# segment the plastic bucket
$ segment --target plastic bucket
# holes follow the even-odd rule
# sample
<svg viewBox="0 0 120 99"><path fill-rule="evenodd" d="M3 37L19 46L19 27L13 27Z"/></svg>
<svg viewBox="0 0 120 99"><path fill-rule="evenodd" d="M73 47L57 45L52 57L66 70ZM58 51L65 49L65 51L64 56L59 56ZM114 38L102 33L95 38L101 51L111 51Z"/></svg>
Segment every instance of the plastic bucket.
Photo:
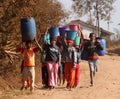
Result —
<svg viewBox="0 0 120 99"><path fill-rule="evenodd" d="M79 45L80 43L80 37L78 36L76 36L74 42L75 45Z"/></svg>
<svg viewBox="0 0 120 99"><path fill-rule="evenodd" d="M64 31L68 29L68 27L66 26L61 26L63 27L59 27L59 30L60 36L65 37L66 37L66 32Z"/></svg>
<svg viewBox="0 0 120 99"><path fill-rule="evenodd" d="M49 29L50 37L55 37L59 36L59 31L58 27L52 27Z"/></svg>
<svg viewBox="0 0 120 99"><path fill-rule="evenodd" d="M100 39L102 47L103 47L103 50L98 50L98 55L103 56L105 55L106 51L106 40L103 38L100 37L96 39Z"/></svg>
<svg viewBox="0 0 120 99"><path fill-rule="evenodd" d="M47 34L46 33L44 37L44 41L46 44L50 44L50 34L48 33Z"/></svg>
<svg viewBox="0 0 120 99"><path fill-rule="evenodd" d="M67 35L67 39L70 40L74 40L76 36L76 31L72 30L66 30Z"/></svg>
<svg viewBox="0 0 120 99"><path fill-rule="evenodd" d="M34 39L36 36L36 26L35 21L33 17L28 17L30 18L22 18L21 21L21 27L22 39L23 41L34 40Z"/></svg>
<svg viewBox="0 0 120 99"><path fill-rule="evenodd" d="M79 29L78 30L78 25L76 24L71 24L73 25L69 25L70 30L75 30L77 33Z"/></svg>

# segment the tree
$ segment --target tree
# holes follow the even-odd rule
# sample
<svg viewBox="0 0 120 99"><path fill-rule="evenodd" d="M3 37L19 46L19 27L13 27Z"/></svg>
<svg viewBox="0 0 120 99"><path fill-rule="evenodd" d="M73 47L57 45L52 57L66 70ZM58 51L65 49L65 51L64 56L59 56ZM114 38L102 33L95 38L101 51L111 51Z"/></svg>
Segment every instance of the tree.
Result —
<svg viewBox="0 0 120 99"><path fill-rule="evenodd" d="M9 58L10 62L14 62L14 60L16 60L15 56L17 55L15 49L16 49L16 45L20 43L22 39L21 38L20 24L20 20L21 18L30 17L34 17L36 22L37 30L37 37L40 37L41 33L45 32L45 29L44 29L47 25L58 26L61 19L65 17L66 17L67 14L63 11L61 5L57 1L51 0L0 0L0 14L1 12L0 19L0 24L1 22L0 29L0 66L4 60L5 62L5 57ZM5 65L8 66L10 66L9 65ZM7 63L9 64L9 62Z"/></svg>
<svg viewBox="0 0 120 99"><path fill-rule="evenodd" d="M107 20L109 22L111 17L109 16L111 16L111 12L113 9L112 4L117 0L73 0L73 8L76 13L80 16L82 16L86 14L89 14L91 18L90 17L90 21L92 17L94 19L96 19L96 23L98 28L97 27L98 32L98 36L100 36L100 28L99 24L100 20Z"/></svg>

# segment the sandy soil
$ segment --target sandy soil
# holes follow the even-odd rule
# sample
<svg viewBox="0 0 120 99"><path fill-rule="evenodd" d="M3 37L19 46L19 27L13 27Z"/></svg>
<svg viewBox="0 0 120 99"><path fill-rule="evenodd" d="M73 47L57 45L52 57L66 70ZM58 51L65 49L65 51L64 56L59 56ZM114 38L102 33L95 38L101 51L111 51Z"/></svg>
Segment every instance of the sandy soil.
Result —
<svg viewBox="0 0 120 99"><path fill-rule="evenodd" d="M14 90L4 93L1 94L0 99L120 99L120 75L119 77L120 71L120 56L118 55L104 55L106 56L101 56L99 59L99 69L94 79L95 79L94 83L95 83L93 87L90 87L90 80L89 73L89 69L87 61L82 61L81 64L81 79L78 87L77 88L70 91L65 88L65 84L64 86L60 86L56 87L57 88L52 90L46 89L42 89L41 85L40 84L36 84L36 88L34 92L32 93L28 90L26 91Z"/></svg>

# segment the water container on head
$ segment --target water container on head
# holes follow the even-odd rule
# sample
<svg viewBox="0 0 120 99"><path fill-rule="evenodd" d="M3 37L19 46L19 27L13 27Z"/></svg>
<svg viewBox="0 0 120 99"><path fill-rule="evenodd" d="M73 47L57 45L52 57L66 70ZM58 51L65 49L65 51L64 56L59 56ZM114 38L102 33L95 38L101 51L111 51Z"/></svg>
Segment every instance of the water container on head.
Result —
<svg viewBox="0 0 120 99"><path fill-rule="evenodd" d="M36 26L35 21L33 17L30 17L26 18L22 18L21 21L21 26L22 40L25 41L34 40L34 39L36 36Z"/></svg>
<svg viewBox="0 0 120 99"><path fill-rule="evenodd" d="M103 50L98 50L98 55L103 56L105 55L106 51L106 40L103 38L100 37L96 39L100 39L102 47L103 47Z"/></svg>
<svg viewBox="0 0 120 99"><path fill-rule="evenodd" d="M72 30L66 30L67 35L67 39L70 40L74 40L76 36L77 32L76 34L76 31Z"/></svg>
<svg viewBox="0 0 120 99"><path fill-rule="evenodd" d="M59 36L59 31L58 27L52 27L49 29L50 37L55 37Z"/></svg>
<svg viewBox="0 0 120 99"><path fill-rule="evenodd" d="M72 24L70 25L69 26L70 30L75 30L77 33L79 29L78 27L78 24Z"/></svg>
<svg viewBox="0 0 120 99"><path fill-rule="evenodd" d="M68 27L66 26L61 26L63 27L59 27L59 30L60 36L65 37L66 37L66 32L64 31L68 29Z"/></svg>
<svg viewBox="0 0 120 99"><path fill-rule="evenodd" d="M48 33L47 34L46 33L44 37L44 41L46 44L50 44L50 34Z"/></svg>
<svg viewBox="0 0 120 99"><path fill-rule="evenodd" d="M74 43L77 47L80 43L80 36L76 36L74 42Z"/></svg>

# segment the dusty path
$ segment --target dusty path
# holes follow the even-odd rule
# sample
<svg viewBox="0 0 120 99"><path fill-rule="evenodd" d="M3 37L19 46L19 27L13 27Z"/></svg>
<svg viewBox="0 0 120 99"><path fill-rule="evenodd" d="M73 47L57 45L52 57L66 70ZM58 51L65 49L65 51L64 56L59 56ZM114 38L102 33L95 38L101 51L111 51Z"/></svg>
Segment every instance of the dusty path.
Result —
<svg viewBox="0 0 120 99"><path fill-rule="evenodd" d="M24 91L22 92L18 90L10 91L12 92L7 92L5 96L5 94L2 94L0 99L120 99L120 64L120 56L111 56L107 55L103 57L100 57L99 62L99 70L96 75L95 80L95 85L92 87L90 87L90 85L89 70L88 65L86 61L82 61L81 64L81 80L79 84L78 88L75 89L71 91L67 91L69 90L65 89L65 86L58 87L55 89L54 90L42 89L41 86L37 86L37 87L34 93L30 93L29 91Z"/></svg>

